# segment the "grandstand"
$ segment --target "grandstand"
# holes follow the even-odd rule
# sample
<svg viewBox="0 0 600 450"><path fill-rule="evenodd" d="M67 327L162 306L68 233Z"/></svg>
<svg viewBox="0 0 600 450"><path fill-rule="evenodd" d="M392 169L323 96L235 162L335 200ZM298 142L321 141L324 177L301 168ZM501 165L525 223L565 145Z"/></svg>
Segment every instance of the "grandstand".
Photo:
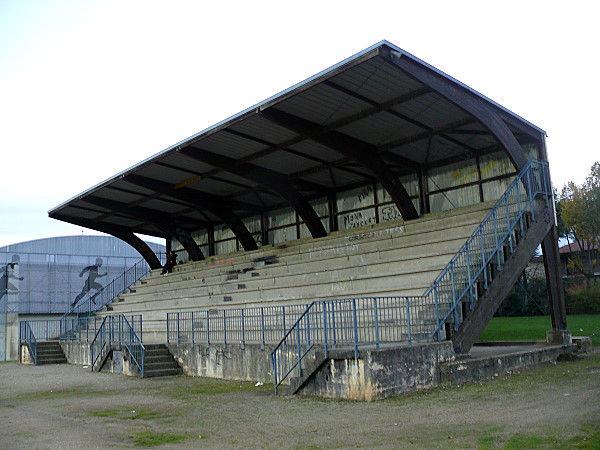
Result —
<svg viewBox="0 0 600 450"><path fill-rule="evenodd" d="M469 351L538 246L542 244L554 327L547 339L564 346L570 343L560 283L551 185L544 131L460 82L388 42L381 42L282 92L176 144L52 209L49 217L108 233L132 245L153 270L84 322L73 317L61 336L77 336L62 346L69 357L97 368L120 366L124 372L156 375L173 373L170 365L151 367L144 343L165 344L185 374L269 381L292 391L369 399L434 383L441 364ZM166 239L167 249L177 253L179 263L171 273L163 274L156 254L136 235L141 233ZM408 362L433 375L410 384L398 383ZM383 364L395 379L378 379L374 367ZM22 326L22 343L33 353L24 336L35 336L36 330ZM79 341L92 349L89 357L77 350Z"/></svg>

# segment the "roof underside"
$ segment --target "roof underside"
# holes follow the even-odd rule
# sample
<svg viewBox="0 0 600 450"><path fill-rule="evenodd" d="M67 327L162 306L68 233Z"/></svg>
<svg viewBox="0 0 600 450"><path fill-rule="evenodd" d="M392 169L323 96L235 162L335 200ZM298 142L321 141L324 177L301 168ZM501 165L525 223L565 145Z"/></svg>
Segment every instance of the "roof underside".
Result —
<svg viewBox="0 0 600 450"><path fill-rule="evenodd" d="M290 204L290 198L297 194L308 200L368 183L382 180L381 172L363 158L381 160L396 177L503 148L498 139L470 110L393 62L391 56L408 59L468 99L474 99L502 118L520 145L543 137L543 131L388 43L382 42L285 92L241 113L170 148L85 192L50 211L50 217L104 231L115 228L148 235L167 237L169 227L177 226L191 230L224 222L223 210L235 217L242 218ZM294 191L282 196L283 189Z"/></svg>

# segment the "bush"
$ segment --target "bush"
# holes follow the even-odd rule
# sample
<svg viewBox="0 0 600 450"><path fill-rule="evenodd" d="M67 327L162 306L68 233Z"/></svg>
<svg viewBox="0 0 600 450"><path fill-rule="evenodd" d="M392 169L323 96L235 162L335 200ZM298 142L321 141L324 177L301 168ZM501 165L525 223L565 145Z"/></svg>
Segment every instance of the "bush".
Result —
<svg viewBox="0 0 600 450"><path fill-rule="evenodd" d="M596 278L587 283L583 279L565 281L566 304L567 314L591 314L600 313L600 280Z"/></svg>
<svg viewBox="0 0 600 450"><path fill-rule="evenodd" d="M507 297L501 305L495 315L502 317L512 317L535 316L545 315L549 314L549 310L546 286L545 280L532 279L525 283L522 281L517 282Z"/></svg>

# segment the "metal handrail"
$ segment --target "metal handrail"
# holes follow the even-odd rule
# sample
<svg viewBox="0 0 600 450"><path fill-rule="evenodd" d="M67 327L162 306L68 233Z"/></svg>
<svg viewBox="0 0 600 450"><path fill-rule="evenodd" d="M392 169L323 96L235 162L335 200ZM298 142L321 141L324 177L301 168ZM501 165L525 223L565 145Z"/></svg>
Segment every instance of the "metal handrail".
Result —
<svg viewBox="0 0 600 450"><path fill-rule="evenodd" d="M481 280L486 288L491 279L489 267L492 262L500 269L504 263L504 254L502 249L506 244L512 252L514 245L514 233L519 223L523 233L526 212L529 212L535 221L535 207L534 202L538 195L543 195L548 205L552 190L549 179L547 162L529 161L478 227L423 295L438 306L447 306L446 310L439 311L438 324L432 336L440 339L443 324L453 316L454 327L457 331L461 321L458 315L458 306L467 295L472 309L477 300L476 283Z"/></svg>
<svg viewBox="0 0 600 450"><path fill-rule="evenodd" d="M110 338L107 339L108 332L105 327L107 322L110 323L113 316L106 316L103 320L101 325L98 330L90 346L90 353L91 369L93 369L97 361L101 356L104 349L110 342ZM109 330L110 332L110 327L107 327Z"/></svg>
<svg viewBox="0 0 600 450"><path fill-rule="evenodd" d="M144 375L145 348L141 340L130 323L124 315L120 316L122 327L120 327L121 333L122 344L129 354L132 362L137 366L141 376L143 377Z"/></svg>
<svg viewBox="0 0 600 450"><path fill-rule="evenodd" d="M19 325L19 340L21 344L26 344L29 349L32 359L34 364L37 364L37 340L33 331L28 321L21 321Z"/></svg>
<svg viewBox="0 0 600 450"><path fill-rule="evenodd" d="M301 375L303 358L308 354L315 344L321 346L326 357L331 349L352 349L357 358L360 347L369 346L379 349L382 344L431 340L431 332L436 326L435 309L420 296L406 296L402 297L372 297L314 301L310 304L273 350L271 356L276 389L286 377L296 368ZM415 316L419 317L418 324L411 319Z"/></svg>
<svg viewBox="0 0 600 450"><path fill-rule="evenodd" d="M167 342L179 344L188 343L224 343L238 343L243 346L248 343L259 343L263 348L267 344L279 342L288 329L289 325L295 322L301 314L305 311L308 304L242 308L215 309L167 313Z"/></svg>
<svg viewBox="0 0 600 450"><path fill-rule="evenodd" d="M142 333L142 319L141 315L132 315L129 320L123 315L110 315L103 318L101 326L98 329L90 346L90 358L92 371L108 346L119 349L125 347L140 370L143 377L144 365L144 360L145 349L142 343L141 337Z"/></svg>
<svg viewBox="0 0 600 450"><path fill-rule="evenodd" d="M472 235L456 254L429 288L420 297L400 297L406 299L406 325L408 329L408 342L412 341L412 331L417 326L423 326L423 318L419 317L419 323L411 320L411 303L417 303L424 309L433 310L435 319L434 331L427 337L440 339L443 325L453 316L455 331L460 323L458 306L468 294L471 309L477 300L476 283L482 279L486 288L491 279L488 267L492 260L500 269L504 262L502 248L506 243L512 251L514 244L514 234L517 224L521 224L521 233L524 229L525 214L529 212L535 221L535 198L542 193L548 205L552 193L547 162L529 161ZM357 358L359 346L372 345L372 340L366 340L357 332L359 322L356 306L353 307L353 315L341 321L328 321L329 314L326 309L327 305L334 308L338 301L320 301L311 303L271 353L275 390L296 368L301 375L302 361L314 344L322 345L326 354L332 343L328 339L332 336L337 346L337 335L344 324L351 323L354 331L354 343L345 343L353 347ZM372 324L373 332L378 336L374 345L379 346L379 323L376 319ZM375 301L372 309L377 318L377 305ZM322 311L323 317L320 324L318 318Z"/></svg>

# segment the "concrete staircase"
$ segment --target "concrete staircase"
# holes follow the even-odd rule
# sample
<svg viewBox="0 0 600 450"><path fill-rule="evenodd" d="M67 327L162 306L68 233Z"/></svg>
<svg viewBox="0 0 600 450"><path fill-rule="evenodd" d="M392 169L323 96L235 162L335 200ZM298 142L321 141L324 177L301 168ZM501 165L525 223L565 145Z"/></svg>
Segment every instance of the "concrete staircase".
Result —
<svg viewBox="0 0 600 450"><path fill-rule="evenodd" d="M103 314L143 314L145 341L164 342L166 312L235 307L245 307L308 303L314 300L372 296L380 297L421 295L478 225L491 207L491 202L440 213L430 214L409 222L391 222L335 233L320 239L309 238L277 245L265 246L256 251L217 256L175 267L174 273L161 276L156 270L150 277L142 279L126 293L119 296Z"/></svg>
<svg viewBox="0 0 600 450"><path fill-rule="evenodd" d="M182 369L169 351L166 345L162 344L146 344L145 347L146 348L144 360L144 378L149 378L182 375L183 371Z"/></svg>
<svg viewBox="0 0 600 450"><path fill-rule="evenodd" d="M59 364L68 363L60 343L57 341L51 341L47 342L37 342L37 358L36 365Z"/></svg>

